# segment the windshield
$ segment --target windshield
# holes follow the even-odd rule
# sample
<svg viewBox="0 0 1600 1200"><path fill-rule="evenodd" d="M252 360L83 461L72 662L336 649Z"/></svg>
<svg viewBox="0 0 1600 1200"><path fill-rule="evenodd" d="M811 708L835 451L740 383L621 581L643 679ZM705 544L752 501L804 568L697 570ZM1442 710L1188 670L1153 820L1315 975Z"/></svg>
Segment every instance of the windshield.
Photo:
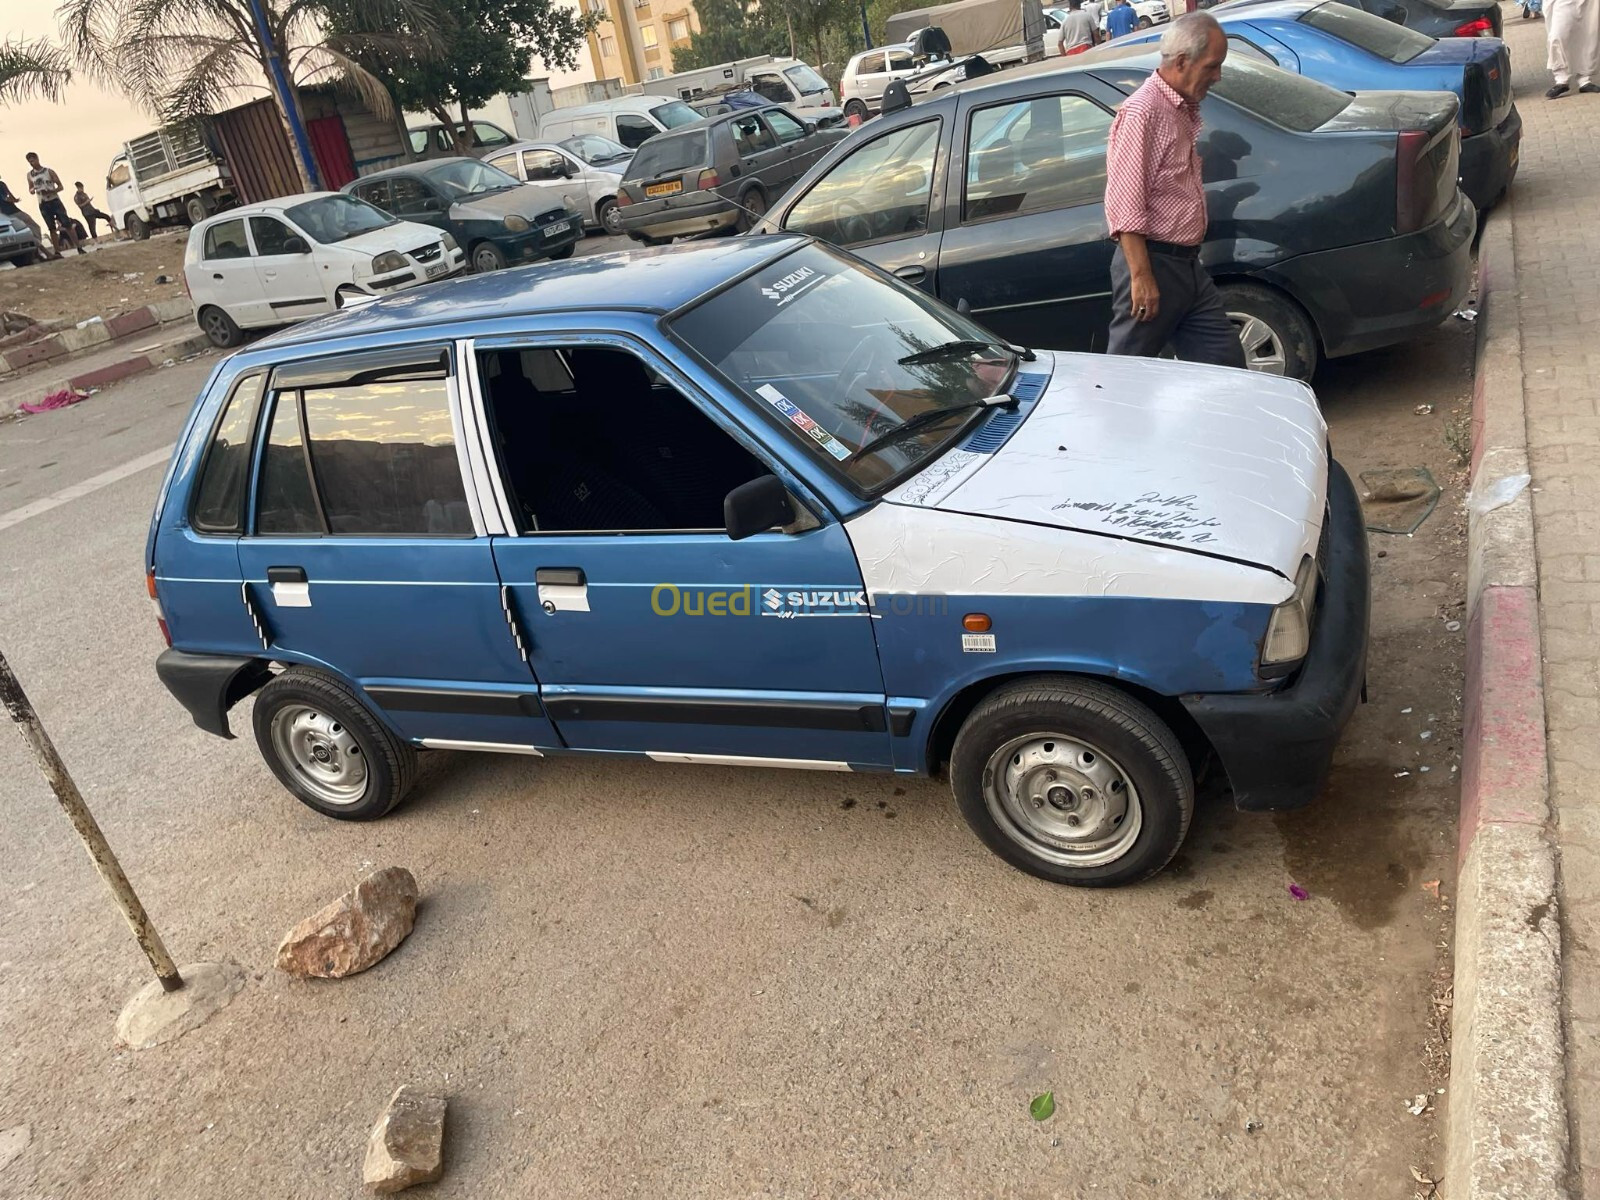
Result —
<svg viewBox="0 0 1600 1200"><path fill-rule="evenodd" d="M826 81L810 66L802 63L785 69L784 73L794 84L801 94L812 94L824 92L827 88Z"/></svg>
<svg viewBox="0 0 1600 1200"><path fill-rule="evenodd" d="M1297 132L1309 132L1319 128L1348 107L1352 96L1326 85L1245 56L1230 54L1224 64L1221 77L1211 89L1212 93L1272 123Z"/></svg>
<svg viewBox="0 0 1600 1200"><path fill-rule="evenodd" d="M1320 30L1395 64L1407 63L1434 45L1434 39L1401 25L1350 6L1338 0L1331 0L1307 11L1299 17L1299 22Z"/></svg>
<svg viewBox="0 0 1600 1200"><path fill-rule="evenodd" d="M611 139L598 135L578 135L557 143L559 147L590 165L601 165L620 161L629 157L633 152Z"/></svg>
<svg viewBox="0 0 1600 1200"><path fill-rule="evenodd" d="M445 162L424 172L424 176L452 200L522 185L518 179L499 169L475 159L458 159Z"/></svg>
<svg viewBox="0 0 1600 1200"><path fill-rule="evenodd" d="M398 223L396 218L372 205L352 196L340 194L321 197L287 208L283 214L318 243L331 244Z"/></svg>
<svg viewBox="0 0 1600 1200"><path fill-rule="evenodd" d="M701 115L684 102L673 100L653 108L649 112L666 130L676 128L702 120Z"/></svg>
<svg viewBox="0 0 1600 1200"><path fill-rule="evenodd" d="M1015 357L981 328L910 287L890 281L831 248L809 243L695 307L674 321L674 331L820 459L839 470L864 491L879 488L931 458L978 418L976 403L1009 387ZM883 437L924 414L949 409L949 419L932 421L898 439ZM881 443L864 455L859 450L873 441Z"/></svg>

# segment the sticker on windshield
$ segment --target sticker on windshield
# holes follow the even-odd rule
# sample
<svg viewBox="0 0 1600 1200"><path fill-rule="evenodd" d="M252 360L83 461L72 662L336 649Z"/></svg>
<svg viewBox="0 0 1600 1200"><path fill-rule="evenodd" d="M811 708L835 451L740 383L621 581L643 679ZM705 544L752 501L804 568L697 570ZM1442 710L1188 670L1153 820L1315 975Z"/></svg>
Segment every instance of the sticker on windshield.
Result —
<svg viewBox="0 0 1600 1200"><path fill-rule="evenodd" d="M853 453L774 387L764 384L756 388L757 393L815 441L826 451L836 459L842 461L849 458Z"/></svg>
<svg viewBox="0 0 1600 1200"><path fill-rule="evenodd" d="M777 280L761 286L761 294L770 301L774 301L777 307L782 307L816 284L821 282L828 277L811 267L801 267Z"/></svg>

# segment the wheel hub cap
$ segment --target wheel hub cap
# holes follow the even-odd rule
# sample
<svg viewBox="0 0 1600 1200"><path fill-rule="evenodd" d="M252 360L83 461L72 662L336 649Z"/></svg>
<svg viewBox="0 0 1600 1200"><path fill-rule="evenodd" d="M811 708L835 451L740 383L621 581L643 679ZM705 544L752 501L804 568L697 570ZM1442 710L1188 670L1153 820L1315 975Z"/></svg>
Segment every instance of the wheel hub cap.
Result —
<svg viewBox="0 0 1600 1200"><path fill-rule="evenodd" d="M1034 735L1013 740L996 751L985 768L985 803L1001 828L1031 853L1063 865L1089 867L1109 863L1125 854L1137 838L1143 821L1138 793L1119 764L1093 745L1079 739L1057 735Z"/></svg>
<svg viewBox="0 0 1600 1200"><path fill-rule="evenodd" d="M1245 313L1231 312L1227 314L1237 330L1248 369L1281 376L1286 373L1286 353L1278 334L1268 324L1256 317Z"/></svg>

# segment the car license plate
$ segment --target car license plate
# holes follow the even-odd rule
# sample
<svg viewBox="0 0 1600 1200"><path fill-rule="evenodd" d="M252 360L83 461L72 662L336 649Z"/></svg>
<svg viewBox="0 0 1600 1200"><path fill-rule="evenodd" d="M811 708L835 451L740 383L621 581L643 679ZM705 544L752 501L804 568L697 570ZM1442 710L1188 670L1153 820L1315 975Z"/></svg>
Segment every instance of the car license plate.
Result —
<svg viewBox="0 0 1600 1200"><path fill-rule="evenodd" d="M425 272L426 278L432 279L444 274L448 267L447 263L442 262L427 266Z"/></svg>
<svg viewBox="0 0 1600 1200"><path fill-rule="evenodd" d="M562 221L553 224L546 228L543 235L547 238L558 236L567 232L570 230L570 222Z"/></svg>
<svg viewBox="0 0 1600 1200"><path fill-rule="evenodd" d="M672 195L682 192L682 180L678 180L670 182L646 185L645 194L651 197Z"/></svg>

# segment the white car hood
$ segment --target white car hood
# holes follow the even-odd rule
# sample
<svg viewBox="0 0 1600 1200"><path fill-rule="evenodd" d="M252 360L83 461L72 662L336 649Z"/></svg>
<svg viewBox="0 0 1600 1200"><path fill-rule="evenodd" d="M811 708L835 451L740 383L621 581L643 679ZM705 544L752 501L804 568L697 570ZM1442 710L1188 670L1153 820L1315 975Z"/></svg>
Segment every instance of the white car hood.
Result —
<svg viewBox="0 0 1600 1200"><path fill-rule="evenodd" d="M338 247L362 254L377 255L387 251L406 252L439 242L443 233L435 227L415 222L400 221L395 224L370 231L333 244Z"/></svg>
<svg viewBox="0 0 1600 1200"><path fill-rule="evenodd" d="M1040 354L1038 363L1021 365L1023 375L1053 371L1049 386L997 452L954 449L886 497L896 503L1064 529L1200 553L1263 567L1292 580L1303 555L1314 554L1324 516L1328 470L1326 428L1311 389L1296 381L1226 368L1102 355Z"/></svg>

